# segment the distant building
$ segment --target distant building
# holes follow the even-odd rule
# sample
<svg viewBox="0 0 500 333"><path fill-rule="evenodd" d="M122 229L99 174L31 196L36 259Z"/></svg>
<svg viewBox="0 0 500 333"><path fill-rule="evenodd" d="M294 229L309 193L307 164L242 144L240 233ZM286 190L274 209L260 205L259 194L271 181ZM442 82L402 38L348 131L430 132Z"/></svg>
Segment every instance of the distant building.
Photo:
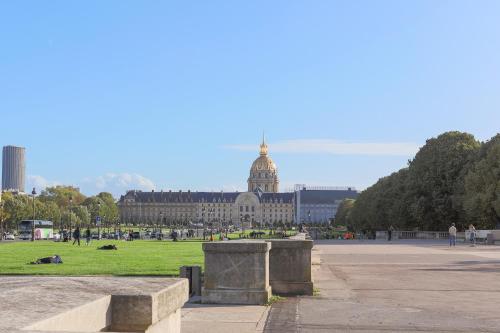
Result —
<svg viewBox="0 0 500 333"><path fill-rule="evenodd" d="M4 191L25 192L25 147L8 146L4 146L2 153L2 190Z"/></svg>
<svg viewBox="0 0 500 333"><path fill-rule="evenodd" d="M327 223L335 217L339 204L345 199L356 199L359 193L353 187L317 187L302 185L295 185L295 210L296 214L295 218L297 223Z"/></svg>
<svg viewBox="0 0 500 333"><path fill-rule="evenodd" d="M118 204L122 223L142 223L167 225L181 222L202 223L215 226L235 225L247 227L261 225L262 227L294 222L294 192L278 193L278 186L279 182L276 165L268 155L268 149L264 139L260 147L260 155L252 164L248 181L248 192L201 192L183 191L175 192L171 191L147 192L133 190L120 197Z"/></svg>
<svg viewBox="0 0 500 333"><path fill-rule="evenodd" d="M121 197L118 203L121 222L130 224L152 224L167 225L183 223L202 223L212 227L232 225L243 227L260 226L264 227L303 222L327 222L335 216L339 204L343 199L357 197L358 192L352 188L314 188L303 185L297 186L294 192L279 192L279 181L277 167L273 161L268 155L268 148L263 138L260 148L260 155L252 164L248 181L248 192L229 192L157 191L146 192L131 190Z"/></svg>
<svg viewBox="0 0 500 333"><path fill-rule="evenodd" d="M264 226L277 225L281 223L293 223L294 217L293 209L294 193L264 193L258 190L254 192L201 192L181 191L177 192L169 191L152 192L130 191L121 197L118 203L122 223L140 223L168 225L182 223L202 223L206 225L221 226L233 225L247 227L260 225Z"/></svg>

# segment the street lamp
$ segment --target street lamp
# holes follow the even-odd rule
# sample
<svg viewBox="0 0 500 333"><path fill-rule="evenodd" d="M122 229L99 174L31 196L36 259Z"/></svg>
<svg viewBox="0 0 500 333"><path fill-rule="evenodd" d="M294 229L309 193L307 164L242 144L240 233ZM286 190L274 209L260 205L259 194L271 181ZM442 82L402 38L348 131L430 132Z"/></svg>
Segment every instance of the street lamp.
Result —
<svg viewBox="0 0 500 333"><path fill-rule="evenodd" d="M212 213L214 217L215 213L215 208L209 208L209 219L210 235L211 236L210 239L212 242L213 238L213 226L211 221L210 220L210 216Z"/></svg>
<svg viewBox="0 0 500 333"><path fill-rule="evenodd" d="M203 225L202 224L203 228L203 240L205 240L205 207L203 207L202 210L202 223Z"/></svg>
<svg viewBox="0 0 500 333"><path fill-rule="evenodd" d="M31 241L34 241L35 239L35 199L36 191L34 186L32 191L33 201L33 215L32 226Z"/></svg>
<svg viewBox="0 0 500 333"><path fill-rule="evenodd" d="M3 240L4 238L4 234L3 217L3 201L1 199L2 194L0 190L0 225L1 231L0 240Z"/></svg>
<svg viewBox="0 0 500 333"><path fill-rule="evenodd" d="M97 204L98 205L98 209L96 218L96 222L98 229L98 240L102 239L101 238L100 229L101 222L100 217L100 213L101 203L99 200ZM98 220L99 218L99 222Z"/></svg>
<svg viewBox="0 0 500 333"><path fill-rule="evenodd" d="M73 199L71 195L70 194L69 201L69 217L70 231L69 238L71 241L72 235L72 212L71 214Z"/></svg>
<svg viewBox="0 0 500 333"><path fill-rule="evenodd" d="M160 236L162 233L163 217L163 212L161 212L159 213L160 219Z"/></svg>

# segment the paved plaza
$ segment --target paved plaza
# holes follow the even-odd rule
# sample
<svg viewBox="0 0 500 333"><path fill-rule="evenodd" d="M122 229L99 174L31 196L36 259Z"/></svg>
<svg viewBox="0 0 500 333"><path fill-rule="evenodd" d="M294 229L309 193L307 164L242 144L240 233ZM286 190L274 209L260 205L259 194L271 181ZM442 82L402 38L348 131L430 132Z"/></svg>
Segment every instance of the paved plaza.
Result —
<svg viewBox="0 0 500 333"><path fill-rule="evenodd" d="M452 249L443 243L421 241L392 243L371 241L316 241L313 250L313 275L319 294L314 296L289 297L270 306L211 305L188 303L182 308L182 332L236 332L240 333L261 332L500 332L500 246L483 246L471 247L462 244ZM126 290L130 293L161 288L166 283L164 278L65 277L3 276L0 280L0 332L12 332L44 319L97 299L108 293ZM75 332L80 327L75 322Z"/></svg>
<svg viewBox="0 0 500 333"><path fill-rule="evenodd" d="M459 245L451 249L444 243L419 241L394 243L367 241L317 241L313 252L313 258L315 286L320 290L318 296L294 298L275 304L270 311L264 331L269 332L500 332L500 247Z"/></svg>

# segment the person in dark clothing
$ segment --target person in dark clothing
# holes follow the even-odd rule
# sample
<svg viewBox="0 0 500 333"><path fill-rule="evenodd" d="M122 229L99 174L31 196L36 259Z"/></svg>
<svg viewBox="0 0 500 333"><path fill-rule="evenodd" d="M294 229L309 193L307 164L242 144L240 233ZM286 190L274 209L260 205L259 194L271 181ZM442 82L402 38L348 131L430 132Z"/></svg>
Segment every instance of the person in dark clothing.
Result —
<svg viewBox="0 0 500 333"><path fill-rule="evenodd" d="M392 240L392 236L394 229L395 228L391 225L388 230L388 241L391 241Z"/></svg>
<svg viewBox="0 0 500 333"><path fill-rule="evenodd" d="M78 242L78 246L80 246L80 229L78 226L73 233L73 236L74 240L73 245L77 242Z"/></svg>
<svg viewBox="0 0 500 333"><path fill-rule="evenodd" d="M86 241L86 245L88 246L90 244L91 240L91 233L89 228L87 228L85 233Z"/></svg>

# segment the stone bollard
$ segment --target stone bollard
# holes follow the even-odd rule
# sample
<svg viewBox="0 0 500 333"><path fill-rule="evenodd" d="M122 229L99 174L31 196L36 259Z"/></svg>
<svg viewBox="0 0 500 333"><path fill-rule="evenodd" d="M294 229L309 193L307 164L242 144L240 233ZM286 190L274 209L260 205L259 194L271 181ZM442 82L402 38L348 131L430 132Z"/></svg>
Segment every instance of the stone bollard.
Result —
<svg viewBox="0 0 500 333"><path fill-rule="evenodd" d="M311 252L314 241L308 240L268 240L272 245L270 252L269 266L270 280L270 284L274 294L281 295L313 295L313 285L311 272L312 268L311 257Z"/></svg>
<svg viewBox="0 0 500 333"><path fill-rule="evenodd" d="M205 263L204 286L202 293L202 303L225 304L245 304L262 305L269 301L271 294L271 288L269 284L269 251L271 248L271 244L263 241L225 241L223 242L203 243L203 249L205 256Z"/></svg>
<svg viewBox="0 0 500 333"><path fill-rule="evenodd" d="M187 278L189 281L189 295L192 296L201 296L201 267L199 266L181 266L180 269L180 278Z"/></svg>

